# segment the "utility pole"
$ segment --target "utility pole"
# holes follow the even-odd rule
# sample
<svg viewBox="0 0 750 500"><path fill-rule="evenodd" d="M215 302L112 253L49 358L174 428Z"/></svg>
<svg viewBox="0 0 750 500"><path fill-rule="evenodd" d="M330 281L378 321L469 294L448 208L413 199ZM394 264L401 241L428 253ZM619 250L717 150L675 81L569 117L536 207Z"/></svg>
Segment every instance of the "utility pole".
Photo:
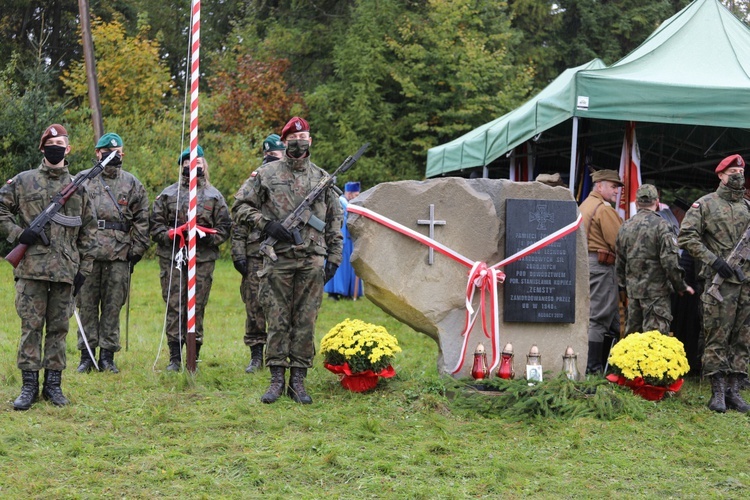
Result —
<svg viewBox="0 0 750 500"><path fill-rule="evenodd" d="M91 27L88 0L78 0L79 14L81 22L82 36L82 43L84 51L84 64L86 72L89 101L92 115L92 121L94 132L94 144L103 134L103 122L100 102L93 42L91 34Z"/></svg>

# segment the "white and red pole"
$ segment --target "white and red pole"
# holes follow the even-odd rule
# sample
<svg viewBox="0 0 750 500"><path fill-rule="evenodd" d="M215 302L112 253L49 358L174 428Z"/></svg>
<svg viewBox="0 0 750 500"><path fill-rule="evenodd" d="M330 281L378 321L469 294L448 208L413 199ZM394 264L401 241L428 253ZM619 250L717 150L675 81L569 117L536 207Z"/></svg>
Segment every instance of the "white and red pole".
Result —
<svg viewBox="0 0 750 500"><path fill-rule="evenodd" d="M189 188L188 231L188 284L187 339L186 344L187 370L193 374L196 370L195 293L196 287L196 218L197 196L197 158L198 136L199 84L200 7L200 0L192 0L191 19L191 85L190 108L190 155Z"/></svg>

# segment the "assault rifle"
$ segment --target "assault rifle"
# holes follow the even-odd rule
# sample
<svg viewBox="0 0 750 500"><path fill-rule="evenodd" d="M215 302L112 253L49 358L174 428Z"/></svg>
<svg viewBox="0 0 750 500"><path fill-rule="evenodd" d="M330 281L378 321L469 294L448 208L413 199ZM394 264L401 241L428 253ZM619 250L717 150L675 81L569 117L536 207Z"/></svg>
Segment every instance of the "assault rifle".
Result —
<svg viewBox="0 0 750 500"><path fill-rule="evenodd" d="M750 226L749 224L742 236L726 260L727 264L732 268L737 278L742 282L746 279L744 274L741 269L740 265L743 260L750 259ZM723 297L719 291L719 289L724 280L718 273L713 277L712 284L706 292L720 302L723 302Z"/></svg>
<svg viewBox="0 0 750 500"><path fill-rule="evenodd" d="M118 151L112 151L104 160L97 162L95 166L85 175L78 175L71 183L67 185L58 193L54 197L51 202L31 223L29 227L42 241L44 245L49 246L50 242L44 230L45 226L51 221L67 227L75 227L81 225L81 220L79 216L71 217L59 213L60 210L81 185L88 180L95 177L101 173L109 162L118 155ZM4 258L15 268L24 256L27 250L29 245L20 243Z"/></svg>
<svg viewBox="0 0 750 500"><path fill-rule="evenodd" d="M313 215L311 208L315 200L328 188L333 185L336 175L343 173L352 167L355 163L369 147L369 143L366 143L352 156L347 157L345 161L331 174L326 174L308 194L305 198L284 220L281 224L293 235L293 245L302 245L303 241L300 234L300 227L307 224L319 231L324 231L325 227L325 222ZM265 240L261 243L260 252L269 257L273 262L278 259L273 247L279 241L271 236L267 236Z"/></svg>

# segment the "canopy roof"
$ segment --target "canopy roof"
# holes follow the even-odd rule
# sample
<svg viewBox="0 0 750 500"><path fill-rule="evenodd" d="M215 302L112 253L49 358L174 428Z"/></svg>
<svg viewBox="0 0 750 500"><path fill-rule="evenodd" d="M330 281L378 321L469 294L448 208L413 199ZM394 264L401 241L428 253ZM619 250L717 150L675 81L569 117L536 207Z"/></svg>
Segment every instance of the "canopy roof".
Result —
<svg viewBox="0 0 750 500"><path fill-rule="evenodd" d="M579 67L568 69L537 95L519 108L452 141L428 151L426 176L431 177L489 164L517 146L547 130L554 137L570 130L567 120L574 116L596 120L585 128L592 139L600 130L614 136L605 140L612 148L609 155L618 159L625 125L600 126L598 120L629 121L679 125L675 127L658 126L658 137L651 146L644 148L644 132L650 125L643 123L636 128L645 168L672 169L698 165L710 172L722 155L750 151L750 130L729 131L725 129L750 129L750 29L716 0L696 0L667 20L636 49L609 68L597 59ZM659 150L654 159L645 156L650 150ZM685 148L689 148L690 158L685 157ZM570 154L570 133L566 153ZM616 161L608 168L616 168Z"/></svg>

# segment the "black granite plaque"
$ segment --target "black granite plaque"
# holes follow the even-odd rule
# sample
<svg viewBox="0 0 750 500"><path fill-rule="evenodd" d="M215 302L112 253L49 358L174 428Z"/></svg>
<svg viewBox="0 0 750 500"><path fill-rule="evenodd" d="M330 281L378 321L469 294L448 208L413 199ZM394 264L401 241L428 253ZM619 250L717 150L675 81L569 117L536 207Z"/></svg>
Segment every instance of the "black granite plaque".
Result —
<svg viewBox="0 0 750 500"><path fill-rule="evenodd" d="M572 233L505 267L504 300L504 320L508 322L575 323L576 233ZM570 201L519 199L507 199L506 204L506 258L575 221L577 214L576 202Z"/></svg>

